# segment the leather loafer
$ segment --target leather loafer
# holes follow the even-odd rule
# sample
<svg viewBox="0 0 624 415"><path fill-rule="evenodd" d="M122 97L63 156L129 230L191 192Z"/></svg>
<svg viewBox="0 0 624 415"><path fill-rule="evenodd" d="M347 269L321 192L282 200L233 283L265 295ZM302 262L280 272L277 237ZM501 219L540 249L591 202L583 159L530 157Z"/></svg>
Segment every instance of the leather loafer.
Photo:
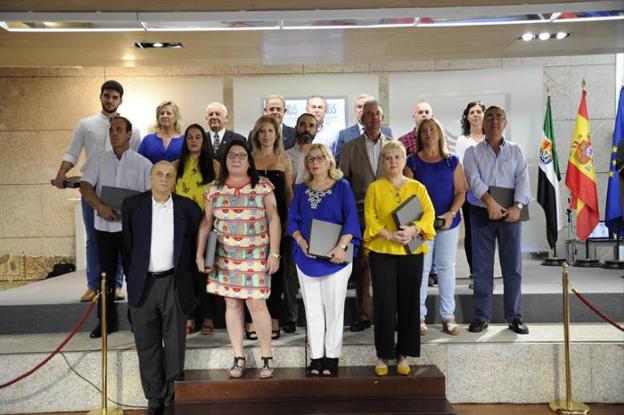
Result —
<svg viewBox="0 0 624 415"><path fill-rule="evenodd" d="M369 320L358 319L351 324L350 329L351 332L360 332L366 329L371 327L371 321Z"/></svg>
<svg viewBox="0 0 624 415"><path fill-rule="evenodd" d="M282 324L282 330L286 333L294 333L296 330L296 323L293 321L289 321Z"/></svg>
<svg viewBox="0 0 624 415"><path fill-rule="evenodd" d="M524 335L529 333L529 329L528 328L520 319L514 319L508 326L508 328L518 334Z"/></svg>
<svg viewBox="0 0 624 415"><path fill-rule="evenodd" d="M469 326L468 331L475 333L481 332L488 327L488 323L484 321L478 320L480 319L475 319Z"/></svg>
<svg viewBox="0 0 624 415"><path fill-rule="evenodd" d="M89 336L91 338L101 338L101 326L99 323L91 332ZM109 334L118 331L118 327L116 325L114 326L109 326L107 331Z"/></svg>

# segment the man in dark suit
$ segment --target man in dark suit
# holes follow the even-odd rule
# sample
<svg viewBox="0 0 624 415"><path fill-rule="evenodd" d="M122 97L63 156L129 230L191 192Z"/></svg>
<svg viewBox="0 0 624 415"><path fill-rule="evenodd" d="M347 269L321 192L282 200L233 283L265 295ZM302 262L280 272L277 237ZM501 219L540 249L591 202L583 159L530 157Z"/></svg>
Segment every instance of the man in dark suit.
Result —
<svg viewBox="0 0 624 415"><path fill-rule="evenodd" d="M281 135L283 140L284 150L287 150L295 146L296 142L296 135L295 128L283 124L283 119L287 111L285 99L283 96L277 95L270 95L266 97L264 109L264 115L268 115L274 118L280 126L281 130ZM253 130L249 132L248 141L251 146L251 137Z"/></svg>
<svg viewBox="0 0 624 415"><path fill-rule="evenodd" d="M207 106L205 118L208 124L209 129L207 133L210 137L213 147L216 160L221 160L221 151L218 151L220 147L224 148L226 146L220 146L232 140L237 139L246 142L245 137L233 131L226 129L226 125L229 120L228 111L224 104L217 102L212 102Z"/></svg>
<svg viewBox="0 0 624 415"><path fill-rule="evenodd" d="M354 109L357 122L353 125L346 128L340 131L337 140L335 150L335 157L338 164L339 162L342 150L342 148L346 142L350 141L358 137L364 133L364 126L362 122L362 112L365 102L376 99L372 95L366 94L357 95L354 102ZM387 138L392 138L392 132L390 128L385 127L381 127L382 132Z"/></svg>
<svg viewBox="0 0 624 415"><path fill-rule="evenodd" d="M186 337L185 326L187 318L196 306L199 277L195 264L196 239L201 213L200 208L191 200L171 193L176 174L174 167L170 162L162 161L154 165L151 174L151 191L125 199L122 208L122 228L124 248L123 263L127 278L129 309L133 324L135 342L138 355L141 380L145 396L148 401L148 414L162 414L165 407L174 406L174 382L183 375Z"/></svg>
<svg viewBox="0 0 624 415"><path fill-rule="evenodd" d="M364 230L364 198L369 184L383 176L383 170L381 160L381 147L390 140L381 130L381 124L383 120L383 109L376 100L369 100L364 105L362 119L366 131L357 138L346 143L343 149L343 155L340 161L340 168L344 174L344 178L349 181L355 197L361 229ZM372 299L370 295L370 287L371 279L368 258L362 247L353 267L353 276L356 282L356 305L358 317L351 325L351 331L358 332L370 327L372 315Z"/></svg>

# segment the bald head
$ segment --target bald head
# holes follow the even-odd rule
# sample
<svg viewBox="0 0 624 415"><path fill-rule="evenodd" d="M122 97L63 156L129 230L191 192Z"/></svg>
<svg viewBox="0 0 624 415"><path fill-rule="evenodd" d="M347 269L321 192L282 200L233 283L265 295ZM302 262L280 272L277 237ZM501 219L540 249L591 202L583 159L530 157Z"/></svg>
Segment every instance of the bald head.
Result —
<svg viewBox="0 0 624 415"><path fill-rule="evenodd" d="M158 162L152 166L151 174L150 177L152 193L160 195L161 198L168 198L172 191L176 176L175 168L171 162L165 161L164 160Z"/></svg>
<svg viewBox="0 0 624 415"><path fill-rule="evenodd" d="M430 104L426 102L422 101L417 103L413 112L412 116L415 122L415 125L417 128L420 124L420 122L433 116L432 108Z"/></svg>

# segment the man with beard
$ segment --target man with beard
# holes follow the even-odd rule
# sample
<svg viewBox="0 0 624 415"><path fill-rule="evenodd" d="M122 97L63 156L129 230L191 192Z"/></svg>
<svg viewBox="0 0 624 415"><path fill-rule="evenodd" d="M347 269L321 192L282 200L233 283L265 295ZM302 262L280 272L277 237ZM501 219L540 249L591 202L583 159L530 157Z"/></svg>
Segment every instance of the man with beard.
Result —
<svg viewBox="0 0 624 415"><path fill-rule="evenodd" d="M297 143L291 148L286 151L290 158L293 166L294 181L294 185L305 182L305 155L312 143L317 133L317 121L313 114L309 113L303 113L298 117L295 128ZM288 253L285 260L287 265L285 274L284 285L284 303L282 319L282 327L285 333L292 333L296 331L296 327L298 307L296 295L299 285L295 264L292 258L290 247L292 243L292 239L288 238L289 247L284 251Z"/></svg>
<svg viewBox="0 0 624 415"><path fill-rule="evenodd" d="M286 151L290 158L292 163L294 176L294 185L305 182L305 162L304 160L305 154L311 145L317 133L318 124L315 116L310 113L303 113L298 117L295 129L297 142L294 147L291 148Z"/></svg>
<svg viewBox="0 0 624 415"><path fill-rule="evenodd" d="M216 159L220 161L222 155L218 148L225 148L224 144L225 144L232 140L241 140L246 143L245 137L233 131L226 129L226 124L229 120L228 111L226 106L219 102L213 102L207 105L205 119L207 122L209 129L207 133L210 137Z"/></svg>
<svg viewBox="0 0 624 415"><path fill-rule="evenodd" d="M81 119L75 128L71 143L64 157L55 179L51 180L52 185L61 189L65 187L68 172L77 164L83 147L85 152L85 162L81 169L83 174L96 157L108 150L112 150L109 138L110 119L118 115L117 110L123 101L123 87L118 81L108 80L101 85L100 101L102 110L95 115ZM99 286L99 277L100 269L94 223L94 210L83 197L81 201L86 241L86 261L87 289L81 298L80 302L87 302L93 299ZM129 145L132 150L137 150L141 141L141 136L138 128L133 128ZM121 289L121 273L118 272L117 287ZM116 298L121 296L120 289L116 293Z"/></svg>

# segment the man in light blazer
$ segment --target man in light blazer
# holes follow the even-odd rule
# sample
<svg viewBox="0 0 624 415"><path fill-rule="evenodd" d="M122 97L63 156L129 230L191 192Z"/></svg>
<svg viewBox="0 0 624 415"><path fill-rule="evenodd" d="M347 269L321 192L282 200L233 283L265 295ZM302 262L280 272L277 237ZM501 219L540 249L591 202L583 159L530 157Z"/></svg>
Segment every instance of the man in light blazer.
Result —
<svg viewBox="0 0 624 415"><path fill-rule="evenodd" d="M199 277L195 264L196 240L201 214L200 209L192 200L170 193L177 173L171 162L161 161L153 166L151 174L151 191L127 198L122 205L123 263L127 279L129 307L139 361L140 376L145 396L148 401L148 414L162 414L165 407L174 406L174 382L183 375L186 337L185 328L186 320L197 304L197 291L199 287Z"/></svg>
<svg viewBox="0 0 624 415"><path fill-rule="evenodd" d="M360 226L364 229L364 199L368 185L377 179L383 177L384 173L380 159L382 146L390 140L382 133L381 126L384 118L382 106L375 100L369 100L364 104L362 118L365 132L358 137L346 143L343 147L340 162L340 168L343 172L346 179L350 182L356 201ZM358 318L351 324L351 331L356 332L361 331L371 326L372 310L372 300L370 294L370 288L371 278L368 257L362 252L362 248L354 265L353 273L356 283L356 299Z"/></svg>
<svg viewBox="0 0 624 415"><path fill-rule="evenodd" d="M354 103L354 109L357 123L344 129L339 132L334 154L337 162L339 162L342 150L342 148L346 142L350 141L358 137L364 133L364 126L362 122L362 116L364 104L368 101L376 99L372 95L366 94L361 94L356 97ZM384 136L392 138L392 132L390 128L384 127L382 125L381 129Z"/></svg>

